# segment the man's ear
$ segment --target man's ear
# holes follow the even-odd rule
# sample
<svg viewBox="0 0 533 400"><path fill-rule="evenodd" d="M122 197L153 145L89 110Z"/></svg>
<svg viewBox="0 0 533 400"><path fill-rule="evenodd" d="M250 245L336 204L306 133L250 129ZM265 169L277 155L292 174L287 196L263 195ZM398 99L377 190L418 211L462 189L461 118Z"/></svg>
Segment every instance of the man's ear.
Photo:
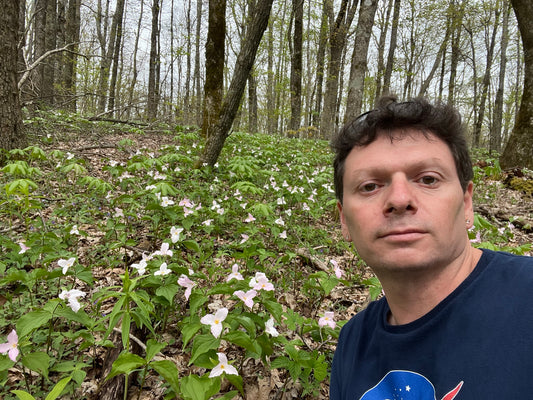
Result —
<svg viewBox="0 0 533 400"><path fill-rule="evenodd" d="M473 183L474 182L470 181L467 186L464 192L464 205L465 221L469 221L467 224L467 229L470 229L473 225L474 221L473 200Z"/></svg>
<svg viewBox="0 0 533 400"><path fill-rule="evenodd" d="M351 238L343 211L343 207L341 202L337 200L337 206L339 213L341 225L341 228L342 234L346 241L351 242Z"/></svg>

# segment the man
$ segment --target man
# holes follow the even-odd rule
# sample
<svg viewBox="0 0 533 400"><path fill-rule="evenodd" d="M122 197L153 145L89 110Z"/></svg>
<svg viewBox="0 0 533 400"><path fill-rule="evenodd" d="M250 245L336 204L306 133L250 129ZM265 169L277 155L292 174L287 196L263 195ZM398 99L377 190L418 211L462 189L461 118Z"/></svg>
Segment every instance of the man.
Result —
<svg viewBox="0 0 533 400"><path fill-rule="evenodd" d="M397 104L394 98L383 98L377 109L364 114L344 127L331 144L335 152L334 177L343 234L346 240L353 242L358 254L372 269L381 282L386 297L371 304L348 322L341 331L331 373L330 396L331 400L440 399L512 399L533 398L533 258L472 248L467 232L474 222L472 199L472 167L458 112L450 106L432 105L421 99Z"/></svg>

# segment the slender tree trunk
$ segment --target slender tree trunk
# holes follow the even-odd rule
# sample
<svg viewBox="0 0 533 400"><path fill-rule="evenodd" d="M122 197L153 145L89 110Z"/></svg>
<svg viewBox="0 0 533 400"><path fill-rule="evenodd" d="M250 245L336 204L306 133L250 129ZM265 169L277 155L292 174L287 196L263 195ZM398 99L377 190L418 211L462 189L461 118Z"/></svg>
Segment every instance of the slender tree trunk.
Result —
<svg viewBox="0 0 533 400"><path fill-rule="evenodd" d="M289 128L294 131L298 131L301 120L302 94L302 77L303 37L303 0L292 0L293 2L294 28L292 38L293 36L293 41L291 63L290 88L291 98L291 116Z"/></svg>
<svg viewBox="0 0 533 400"><path fill-rule="evenodd" d="M336 130L335 119L336 121L337 100L339 83L339 79L341 71L340 66L346 42L347 35L357 7L357 1L349 7L349 0L343 0L334 24L331 24L330 33L330 54L324 99L324 107L321 118L320 129L321 138L327 138L334 134Z"/></svg>
<svg viewBox="0 0 533 400"><path fill-rule="evenodd" d="M271 135L275 132L276 123L275 96L275 87L274 56L274 32L273 19L271 19L268 26L267 43L267 89L266 87L267 95L267 133Z"/></svg>
<svg viewBox="0 0 533 400"><path fill-rule="evenodd" d="M253 10L250 10L252 16L249 20L250 24L246 31L246 36L242 47L237 57L234 73L228 92L224 99L219 117L212 136L208 138L202 154L197 163L198 168L204 164L213 166L217 161L225 141L229 134L239 106L246 84L249 75L255 60L255 57L262 37L268 23L273 0L258 0Z"/></svg>
<svg viewBox="0 0 533 400"><path fill-rule="evenodd" d="M146 114L148 121L154 121L157 117L159 97L159 82L160 60L158 48L159 36L159 22L160 0L153 0L152 7L152 17L151 36L150 57L149 74L148 83L148 91L147 114Z"/></svg>
<svg viewBox="0 0 533 400"><path fill-rule="evenodd" d="M138 73L137 62L137 54L139 45L139 41L141 33L141 25L144 12L144 1L140 1L140 7L139 16L137 24L137 32L135 36L134 48L133 55L133 59L132 76L131 81L128 92L128 101L127 116L129 117L131 113L131 109L133 105L135 89L135 86L137 82Z"/></svg>
<svg viewBox="0 0 533 400"><path fill-rule="evenodd" d="M202 12L203 4L202 0L197 0L196 30L195 41L195 58L194 77L196 97L196 124L200 127L203 119L202 112L203 99L202 94L201 76L200 65L200 59L201 55L200 48L201 23L202 19Z"/></svg>
<svg viewBox="0 0 533 400"><path fill-rule="evenodd" d="M452 0L452 23L451 46L450 75L448 89L448 104L455 104L455 91L457 70L460 54L460 43L463 26L462 25L466 4L466 0L462 0L461 6L457 6L456 0Z"/></svg>
<svg viewBox="0 0 533 400"><path fill-rule="evenodd" d="M185 18L186 30L187 34L186 43L186 69L185 88L185 92L183 102L183 119L186 124L190 123L191 118L190 116L192 107L191 106L191 91L194 86L194 82L191 82L191 64L192 56L191 52L192 46L192 39L193 41L192 32L191 7L192 7L191 0L188 0ZM201 5L201 0L198 0L200 3Z"/></svg>
<svg viewBox="0 0 533 400"><path fill-rule="evenodd" d="M529 0L511 0L512 5L517 19L524 50L525 65L523 91L520 106L514 128L500 159L500 163L503 168L522 167L533 169L533 20L531 17L533 14L533 3Z"/></svg>
<svg viewBox="0 0 533 400"><path fill-rule="evenodd" d="M17 60L18 54L19 8L19 0L12 0L5 3L0 18L0 148L7 150L24 147L26 143L26 138L23 127L22 116L19 100L19 93L17 85L17 63L12 60ZM4 162L0 159L0 165Z"/></svg>
<svg viewBox="0 0 533 400"><path fill-rule="evenodd" d="M367 67L368 50L376 11L377 10L378 0L368 0L361 3L353 53L351 63L349 85L344 123L352 120L360 114L363 101L364 91L364 84Z"/></svg>
<svg viewBox="0 0 533 400"><path fill-rule="evenodd" d="M380 19L380 29L378 45L377 66L377 70L375 80L375 84L376 86L374 100L374 105L376 105L378 100L381 95L382 91L382 80L385 70L385 66L384 57L386 37L387 37L389 27L390 15L392 11L392 0L388 0L387 7L385 11L385 15L384 19Z"/></svg>
<svg viewBox="0 0 533 400"><path fill-rule="evenodd" d="M481 135L481 130L483 123L485 112L485 107L489 88L495 43L499 22L499 16L501 12L499 8L500 4L497 4L495 12L495 20L491 39L487 55L486 67L483 80L481 96L478 111L477 119L474 126L473 135L473 147L480 147Z"/></svg>
<svg viewBox="0 0 533 400"><path fill-rule="evenodd" d="M509 19L511 8L510 4L508 0L503 0L503 6L502 8L503 12L502 33L500 53L500 67L498 85L495 101L495 106L492 129L490 139L490 150L501 151L503 108L503 96L505 80L507 58L506 54L509 38Z"/></svg>
<svg viewBox="0 0 533 400"><path fill-rule="evenodd" d="M390 91L390 83L391 81L394 62L394 56L397 45L397 41L400 9L401 4L401 0L394 0L394 9L392 22L391 33L387 62L384 75L383 84L382 94L388 94Z"/></svg>
<svg viewBox="0 0 533 400"><path fill-rule="evenodd" d="M125 0L118 0L115 12L114 19L116 18L116 32L114 49L113 58L113 65L111 74L111 78L109 90L109 99L108 110L111 111L111 116L113 116L113 110L115 107L116 86L120 52L121 50L121 45L123 25L123 19L125 4Z"/></svg>
<svg viewBox="0 0 533 400"><path fill-rule="evenodd" d="M225 43L226 27L226 0L209 0L209 23L206 47L205 63L206 75L204 89L204 101L202 131L202 137L209 138L215 128L215 123L219 115L224 94L224 86L223 88L224 78Z"/></svg>
<svg viewBox="0 0 533 400"><path fill-rule="evenodd" d="M331 8L332 4L330 0L324 0L322 3L322 12L319 36L319 41L317 53L316 79L316 100L314 105L314 109L312 117L312 125L319 127L320 123L320 115L322 107L324 73L326 48L328 36L328 7Z"/></svg>
<svg viewBox="0 0 533 400"><path fill-rule="evenodd" d="M256 79L252 70L248 79L248 127L249 133L258 133L258 109L257 86Z"/></svg>

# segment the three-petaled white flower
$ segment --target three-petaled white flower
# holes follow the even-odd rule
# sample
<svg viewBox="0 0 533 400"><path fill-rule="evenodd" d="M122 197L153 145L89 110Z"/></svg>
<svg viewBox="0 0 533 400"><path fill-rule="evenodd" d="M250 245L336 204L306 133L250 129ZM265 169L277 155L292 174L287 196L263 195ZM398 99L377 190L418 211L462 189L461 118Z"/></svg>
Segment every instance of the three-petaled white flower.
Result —
<svg viewBox="0 0 533 400"><path fill-rule="evenodd" d="M161 246L160 250L154 252L153 255L169 256L170 258L173 254L173 251L169 249L169 243L165 242L164 241L161 245Z"/></svg>
<svg viewBox="0 0 533 400"><path fill-rule="evenodd" d="M172 243L175 243L180 240L180 233L185 229L181 227L177 228L173 226L172 226L170 231L171 239Z"/></svg>
<svg viewBox="0 0 533 400"><path fill-rule="evenodd" d="M156 276L160 275L163 276L172 273L172 270L168 268L167 263L165 262L163 262L160 266L159 270L155 271L154 274Z"/></svg>
<svg viewBox="0 0 533 400"><path fill-rule="evenodd" d="M18 355L19 355L18 344L18 336L15 330L13 329L9 335L8 333L7 339L7 343L4 343L0 344L0 352L1 354L5 354L7 353L10 359L14 362L15 362Z"/></svg>
<svg viewBox="0 0 533 400"><path fill-rule="evenodd" d="M238 272L238 264L234 264L232 267L232 273L227 277L226 281L228 282L232 280L232 279L241 280L245 280L240 272Z"/></svg>
<svg viewBox="0 0 533 400"><path fill-rule="evenodd" d="M24 242L18 242L19 247L20 245L20 250L18 254L23 254L28 250L31 248L27 246L26 245Z"/></svg>
<svg viewBox="0 0 533 400"><path fill-rule="evenodd" d="M68 291L67 290L63 290L59 296L60 299L67 301L70 308L75 312L80 311L78 310L82 307L78 301L78 297L85 297L86 293L80 290L74 289L72 289Z"/></svg>
<svg viewBox="0 0 533 400"><path fill-rule="evenodd" d="M330 311L326 311L328 312L325 312L324 316L319 319L318 324L321 328L327 325L331 328L334 329L336 325L336 323L334 320L334 312Z"/></svg>
<svg viewBox="0 0 533 400"><path fill-rule="evenodd" d="M251 213L248 213L248 217L243 221L247 222L252 222L256 220Z"/></svg>
<svg viewBox="0 0 533 400"><path fill-rule="evenodd" d="M237 369L233 366L229 364L226 355L223 353L217 353L218 357L219 363L211 372L209 375L210 379L211 378L219 376L223 373L229 374L238 375L238 373Z"/></svg>
<svg viewBox="0 0 533 400"><path fill-rule="evenodd" d="M238 290L233 293L236 296L244 302L244 304L250 308L252 308L254 304L253 299L257 294L257 291L253 289L249 290L249 291L245 292L241 290Z"/></svg>
<svg viewBox="0 0 533 400"><path fill-rule="evenodd" d="M269 334L273 337L275 337L279 336L279 334L274 325L275 320L271 317L265 324L265 332Z"/></svg>
<svg viewBox="0 0 533 400"><path fill-rule="evenodd" d="M167 197L168 196L164 196L161 199L161 203L159 204L163 207L167 207L175 204L175 202Z"/></svg>
<svg viewBox="0 0 533 400"><path fill-rule="evenodd" d="M73 226L70 231L70 234L73 235L80 235L77 225L73 225Z"/></svg>
<svg viewBox="0 0 533 400"><path fill-rule="evenodd" d="M208 314L201 318L200 323L211 326L210 330L213 335L217 338L219 337L221 333L223 328L222 323L228 315L228 309L224 307L218 310L215 314Z"/></svg>
<svg viewBox="0 0 533 400"><path fill-rule="evenodd" d="M268 279L265 274L261 272L257 272L254 278L252 278L249 284L249 286L253 288L255 290L263 290L270 291L274 290L274 286L273 285Z"/></svg>
<svg viewBox="0 0 533 400"><path fill-rule="evenodd" d="M195 282L191 280L187 275L182 274L178 280L178 284L181 286L186 288L185 293L185 298L188 300L193 288L196 284Z"/></svg>
<svg viewBox="0 0 533 400"><path fill-rule="evenodd" d="M60 267L62 267L62 273L65 275L70 267L72 267L75 261L75 257L72 257L67 260L63 259L58 260L58 262L57 262Z"/></svg>
<svg viewBox="0 0 533 400"><path fill-rule="evenodd" d="M135 263L131 264L131 267L137 270L137 271L139 275L143 275L146 271L147 266L147 262L146 259L143 258L139 263Z"/></svg>

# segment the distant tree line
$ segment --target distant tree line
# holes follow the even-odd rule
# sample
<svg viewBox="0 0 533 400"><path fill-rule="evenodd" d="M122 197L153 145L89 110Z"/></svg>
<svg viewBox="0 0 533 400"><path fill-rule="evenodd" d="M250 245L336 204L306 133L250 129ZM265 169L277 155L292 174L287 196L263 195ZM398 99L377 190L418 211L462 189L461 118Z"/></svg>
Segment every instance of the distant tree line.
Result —
<svg viewBox="0 0 533 400"><path fill-rule="evenodd" d="M231 129L293 136L329 138L344 122L371 108L382 94L395 93L402 99L420 96L453 104L462 110L472 146L503 152L501 161L505 167L526 166L533 169L532 89L533 69L533 6L530 0L307 0L198 0L15 0L5 3L0 30L0 86L0 148L11 148L22 143L20 117L9 104L18 104L30 112L39 109L64 109L86 116L149 121L163 120L181 125L194 125L200 127L208 142L201 163L213 164Z"/></svg>

